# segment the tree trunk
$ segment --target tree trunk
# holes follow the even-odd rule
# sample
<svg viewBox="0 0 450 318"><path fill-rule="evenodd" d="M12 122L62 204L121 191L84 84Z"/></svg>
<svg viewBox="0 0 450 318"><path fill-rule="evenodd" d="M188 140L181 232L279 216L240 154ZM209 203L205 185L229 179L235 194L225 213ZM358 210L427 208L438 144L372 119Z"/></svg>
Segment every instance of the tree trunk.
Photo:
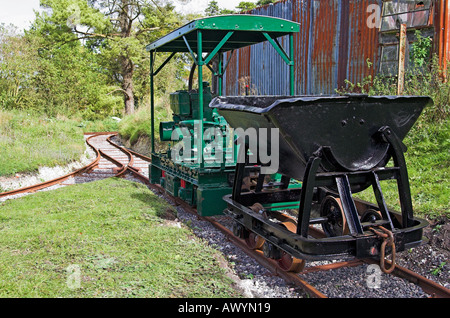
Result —
<svg viewBox="0 0 450 318"><path fill-rule="evenodd" d="M128 114L133 114L135 110L134 102L133 83L134 64L129 57L126 55L121 57L121 68L123 81L122 86L124 93L125 112L128 116ZM131 33L132 24L132 20L130 19L130 15L132 12L135 5L132 1L128 0L122 0L119 12L118 20L120 29L121 37L124 38L130 37ZM124 54L127 50L125 49Z"/></svg>
<svg viewBox="0 0 450 318"><path fill-rule="evenodd" d="M123 79L122 88L124 92L125 114L133 114L135 110L134 100L133 87L133 78L134 66L132 61L128 58L123 58L121 63L122 69L122 73Z"/></svg>

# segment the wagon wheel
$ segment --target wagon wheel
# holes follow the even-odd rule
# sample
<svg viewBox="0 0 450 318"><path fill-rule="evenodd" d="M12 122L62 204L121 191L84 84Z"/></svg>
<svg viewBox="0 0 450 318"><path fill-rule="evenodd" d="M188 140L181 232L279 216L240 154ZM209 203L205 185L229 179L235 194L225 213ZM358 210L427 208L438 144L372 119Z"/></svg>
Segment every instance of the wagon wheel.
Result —
<svg viewBox="0 0 450 318"><path fill-rule="evenodd" d="M328 237L332 237L345 235L349 233L348 227L340 199L329 195L324 198L321 204L320 211L320 215L328 218L327 222L322 223L322 227L325 233Z"/></svg>
<svg viewBox="0 0 450 318"><path fill-rule="evenodd" d="M278 266L284 271L289 272L293 272L297 273L302 271L304 269L306 262L305 260L296 258L289 254L283 251L281 251L281 258L277 260ZM297 222L294 220L286 220L286 221L282 223L285 228L291 232L296 233L297 226Z"/></svg>
<svg viewBox="0 0 450 318"><path fill-rule="evenodd" d="M362 214L361 218L361 222L370 222L374 223L377 220L381 220L382 218L381 212L373 209L368 209Z"/></svg>
<svg viewBox="0 0 450 318"><path fill-rule="evenodd" d="M257 249L261 249L265 241L262 237L258 235L253 232L249 232L248 236L245 239L245 241L247 245L250 249L256 250Z"/></svg>
<svg viewBox="0 0 450 318"><path fill-rule="evenodd" d="M246 235L245 240L246 243L249 248L254 250L259 249L261 249L265 241L262 237L258 235L253 232L249 231L248 235ZM259 203L255 203L250 207L249 208L253 211L261 214L266 217L263 206Z"/></svg>

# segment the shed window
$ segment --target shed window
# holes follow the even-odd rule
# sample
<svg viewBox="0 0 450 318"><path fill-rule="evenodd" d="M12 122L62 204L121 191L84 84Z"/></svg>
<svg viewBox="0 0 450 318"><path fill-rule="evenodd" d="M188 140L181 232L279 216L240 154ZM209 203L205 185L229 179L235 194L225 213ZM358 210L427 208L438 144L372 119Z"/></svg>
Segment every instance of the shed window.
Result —
<svg viewBox="0 0 450 318"><path fill-rule="evenodd" d="M413 28L430 25L432 17L431 11L432 5L432 0L390 0L383 2L382 19L381 31L399 30L400 24L406 24L407 28Z"/></svg>
<svg viewBox="0 0 450 318"><path fill-rule="evenodd" d="M382 47L382 57L380 63L380 73L384 74L385 75L394 75L397 73L398 67L398 45L392 45L388 46Z"/></svg>

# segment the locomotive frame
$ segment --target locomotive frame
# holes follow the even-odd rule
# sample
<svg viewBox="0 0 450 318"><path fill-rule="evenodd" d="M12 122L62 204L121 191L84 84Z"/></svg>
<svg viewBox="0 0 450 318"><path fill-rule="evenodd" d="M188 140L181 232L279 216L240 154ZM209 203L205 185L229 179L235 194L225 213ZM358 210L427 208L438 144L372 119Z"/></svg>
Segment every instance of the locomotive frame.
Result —
<svg viewBox="0 0 450 318"><path fill-rule="evenodd" d="M247 46L268 41L277 52L290 69L290 94L294 95L294 67L293 34L300 31L299 24L288 20L271 17L252 15L224 15L195 20L172 32L145 47L150 52L151 120L151 150L150 179L153 184L160 184L172 195L181 198L197 208L198 213L203 216L219 215L226 207L226 203L221 199L225 195L231 193L237 157L235 153L228 153L234 159L226 161L227 152L225 148L223 164L207 163L203 158L205 146L204 135L205 128L212 124L210 118L205 118L205 107L208 107L203 76L204 67L209 68L218 79L218 94L222 95L222 79L230 60L224 62L224 52L232 51ZM155 123L154 78L169 61L174 57L176 53L189 53L192 58L197 69L198 77L198 100L191 102L191 109L196 108L196 115L175 124L160 125L160 136L162 130L166 129L165 135L170 135L172 131L181 127L191 127L196 124L199 132L192 139L197 149L197 155L192 157L194 163L177 163L172 160L170 153L155 152ZM172 53L159 67L155 68L155 57L158 51ZM284 49L277 39L282 36L289 36L290 48L289 55ZM217 55L218 65L215 71L209 64Z"/></svg>

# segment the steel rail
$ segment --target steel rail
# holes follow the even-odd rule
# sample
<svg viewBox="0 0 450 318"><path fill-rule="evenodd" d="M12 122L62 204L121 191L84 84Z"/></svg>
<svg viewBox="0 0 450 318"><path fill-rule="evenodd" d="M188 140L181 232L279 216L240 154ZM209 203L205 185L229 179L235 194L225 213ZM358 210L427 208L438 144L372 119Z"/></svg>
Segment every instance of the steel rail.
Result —
<svg viewBox="0 0 450 318"><path fill-rule="evenodd" d="M406 279L407 280L422 288L422 290L431 296L431 298L450 298L450 290L435 282L425 277L406 268L396 264L392 274L397 277ZM377 264L377 260L371 259L364 259L364 262L371 264Z"/></svg>
<svg viewBox="0 0 450 318"><path fill-rule="evenodd" d="M152 159L149 157L138 153L127 148L124 148L128 151L135 156L136 156L146 161L151 162Z"/></svg>
<svg viewBox="0 0 450 318"><path fill-rule="evenodd" d="M198 219L210 222L215 227L223 233L227 239L231 241L247 254L274 274L281 277L286 281L294 284L298 286L311 297L316 298L327 298L326 296L306 281L294 273L282 271L274 260L269 259L263 255L262 251L250 249L243 240L237 237L227 228L212 218L210 217L203 217L197 214L196 209L192 207L181 199L174 197L169 194L159 185L148 183L149 187L175 204L182 207L186 211L198 217Z"/></svg>
<svg viewBox="0 0 450 318"><path fill-rule="evenodd" d="M318 298L328 298L323 294L299 276L293 273L282 271L279 267L276 261L266 258L261 251L250 249L243 240L237 237L227 228L212 218L199 216L195 208L192 207L181 199L172 196L165 191L160 185L152 184L150 183L149 178L139 173L139 170L131 165L127 166L128 171L145 183L152 189L162 195L175 204L183 207L184 210L196 216L200 219L210 223L224 234L228 240L232 241L236 245L247 254L276 275L291 283L298 285L311 297ZM135 154L136 153L111 142L117 148L127 153ZM140 155L141 158L150 162L152 158Z"/></svg>
<svg viewBox="0 0 450 318"><path fill-rule="evenodd" d="M129 159L129 163L126 165L132 167L134 163L134 158L130 151L127 149L123 147L121 147L117 145L113 142L112 143L111 138L117 135L118 134L113 134L106 139L108 143L112 145L122 151L127 155Z"/></svg>
<svg viewBox="0 0 450 318"><path fill-rule="evenodd" d="M128 158L128 163L124 164L118 160L107 154L103 150L99 150L103 157L104 157L115 164L119 167L115 175L115 177L120 177L124 175L129 169L133 165L134 161L132 154L124 149L120 149L119 147L119 151L120 150L126 154ZM111 139L112 137L117 135L117 132L106 138L107 142L115 147L117 147L117 145L112 142Z"/></svg>
<svg viewBox="0 0 450 318"><path fill-rule="evenodd" d="M115 173L115 177L119 177L123 175L127 170L127 165L125 165L119 161L115 159L101 150L99 150L101 156L105 158L113 163L118 166L118 169L113 169L113 170Z"/></svg>
<svg viewBox="0 0 450 318"><path fill-rule="evenodd" d="M262 251L250 249L245 242L241 239L237 237L227 228L212 218L210 217L199 217L199 218L207 221L214 225L218 229L226 236L228 240L232 241L235 245L239 246L246 254L252 257L259 263L268 269L273 273L281 277L286 281L294 284L301 287L310 297L317 298L327 298L327 296L322 293L303 279L295 273L282 271L276 261L268 258L263 255Z"/></svg>
<svg viewBox="0 0 450 318"><path fill-rule="evenodd" d="M4 197L19 194L33 192L55 185L60 183L72 177L77 175L91 170L97 166L100 160L101 156L100 152L90 143L90 139L95 137L99 135L92 135L86 139L86 143L96 152L96 159L89 164L75 171L57 178L44 182L34 185L13 190L5 192L0 193L0 197Z"/></svg>
<svg viewBox="0 0 450 318"><path fill-rule="evenodd" d="M145 176L139 172L140 170L139 168L133 167L134 161L133 155L134 156L138 157L146 161L151 162L151 158L145 156L124 147L116 144L110 139L112 136L107 139L110 144L122 151L132 158L123 173L128 170L130 172L141 181L148 185L150 185L150 183L149 178Z"/></svg>

